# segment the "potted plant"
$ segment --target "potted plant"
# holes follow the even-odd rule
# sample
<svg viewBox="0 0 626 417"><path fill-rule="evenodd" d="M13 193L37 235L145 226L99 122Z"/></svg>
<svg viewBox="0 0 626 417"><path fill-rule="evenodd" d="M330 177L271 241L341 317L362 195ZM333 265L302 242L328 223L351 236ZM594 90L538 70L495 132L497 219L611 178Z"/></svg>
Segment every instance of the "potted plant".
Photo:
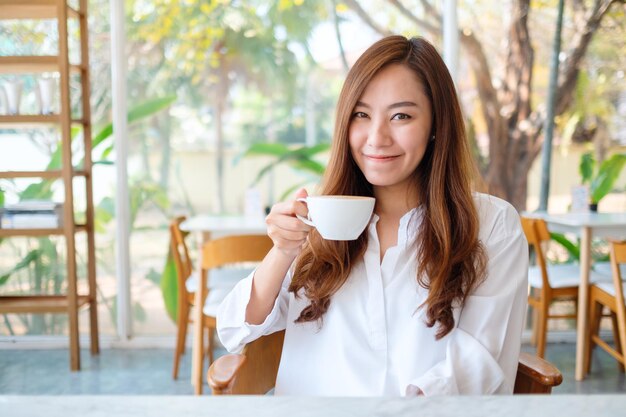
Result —
<svg viewBox="0 0 626 417"><path fill-rule="evenodd" d="M580 162L579 169L582 179L582 184L589 186L590 211L596 212L598 204L602 198L606 196L612 189L615 182L619 177L624 165L626 165L626 153L621 153L615 154L601 163L596 170L596 162L593 153L589 152L582 155Z"/></svg>

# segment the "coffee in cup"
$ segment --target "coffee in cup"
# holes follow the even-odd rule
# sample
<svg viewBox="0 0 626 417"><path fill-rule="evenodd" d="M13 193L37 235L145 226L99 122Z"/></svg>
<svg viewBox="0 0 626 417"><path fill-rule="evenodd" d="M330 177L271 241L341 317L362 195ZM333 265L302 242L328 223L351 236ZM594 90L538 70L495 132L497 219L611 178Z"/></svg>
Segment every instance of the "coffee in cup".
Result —
<svg viewBox="0 0 626 417"><path fill-rule="evenodd" d="M307 218L297 215L299 219L308 225L315 227L322 237L327 240L354 240L358 238L370 221L375 202L373 197L335 195L325 195L323 196L310 196L303 198L298 198L297 200L305 203L308 207L309 212Z"/></svg>

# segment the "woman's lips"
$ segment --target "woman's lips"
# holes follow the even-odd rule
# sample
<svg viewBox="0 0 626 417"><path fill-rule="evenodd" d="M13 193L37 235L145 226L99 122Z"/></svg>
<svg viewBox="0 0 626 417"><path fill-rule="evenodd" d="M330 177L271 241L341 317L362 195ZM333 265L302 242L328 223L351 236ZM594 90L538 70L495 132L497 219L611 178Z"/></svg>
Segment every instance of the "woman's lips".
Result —
<svg viewBox="0 0 626 417"><path fill-rule="evenodd" d="M398 157L398 155L364 155L366 159L377 162L383 162L390 161Z"/></svg>

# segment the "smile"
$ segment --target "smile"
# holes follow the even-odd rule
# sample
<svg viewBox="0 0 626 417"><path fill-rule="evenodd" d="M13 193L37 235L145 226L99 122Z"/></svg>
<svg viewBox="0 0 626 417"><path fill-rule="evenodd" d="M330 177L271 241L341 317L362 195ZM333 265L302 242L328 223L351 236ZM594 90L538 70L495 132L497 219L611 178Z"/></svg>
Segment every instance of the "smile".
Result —
<svg viewBox="0 0 626 417"><path fill-rule="evenodd" d="M374 161L377 162L383 162L390 161L399 157L399 155L388 155L390 156L384 155L364 155L364 157L368 160Z"/></svg>

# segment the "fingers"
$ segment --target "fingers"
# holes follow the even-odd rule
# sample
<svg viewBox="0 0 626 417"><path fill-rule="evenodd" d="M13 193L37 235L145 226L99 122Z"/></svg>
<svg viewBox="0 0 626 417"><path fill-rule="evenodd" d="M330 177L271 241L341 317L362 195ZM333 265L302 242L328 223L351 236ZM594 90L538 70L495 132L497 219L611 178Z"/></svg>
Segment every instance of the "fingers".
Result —
<svg viewBox="0 0 626 417"><path fill-rule="evenodd" d="M278 221L270 215L267 219L268 228L267 231L268 235L272 240L275 247L285 253L295 257L300 253L302 247L306 242L309 230L302 230L305 228L310 228L297 219L283 215L280 216ZM295 222L295 227L289 227L289 223L294 224Z"/></svg>
<svg viewBox="0 0 626 417"><path fill-rule="evenodd" d="M282 219L278 222L267 222L268 226L268 230L280 235L284 238L290 240L301 240L306 238L311 228L296 218L285 218L287 219Z"/></svg>
<svg viewBox="0 0 626 417"><path fill-rule="evenodd" d="M289 216L281 215L273 215L270 213L266 220L268 227L276 227L287 232L303 232L307 235L311 228L311 227L307 225L297 218Z"/></svg>
<svg viewBox="0 0 626 417"><path fill-rule="evenodd" d="M424 394L422 390L418 387L414 385L410 384L406 387L405 397L412 397L423 396Z"/></svg>
<svg viewBox="0 0 626 417"><path fill-rule="evenodd" d="M311 228L296 217L297 214L305 218L308 214L308 210L305 203L294 200L293 201L283 202L275 204L266 218L266 223L268 226L268 234L277 248L286 252L297 254L306 240ZM295 198L302 198L308 195L305 189L300 189L295 193Z"/></svg>
<svg viewBox="0 0 626 417"><path fill-rule="evenodd" d="M295 215L299 215L302 217L308 217L308 208L306 204L302 202L296 201L294 201L291 210L293 213L295 217ZM306 226L304 223L299 220L297 220L301 223ZM310 229L309 225L307 227Z"/></svg>
<svg viewBox="0 0 626 417"><path fill-rule="evenodd" d="M299 253L302 247L306 242L306 235L303 239L293 240L285 238L283 234L277 234L272 230L268 230L268 235L272 240L275 247L282 251L286 253L291 253L297 256Z"/></svg>
<svg viewBox="0 0 626 417"><path fill-rule="evenodd" d="M276 203L272 208L269 215L265 218L268 225L273 224L277 224L282 228L288 230L294 230L307 231L311 228L295 217L297 213L305 218L308 214L308 209L304 203L295 201Z"/></svg>
<svg viewBox="0 0 626 417"><path fill-rule="evenodd" d="M266 220L268 224L276 222L284 229L291 230L289 229L310 231L310 226L308 226L296 218L296 214L304 217L308 217L308 210L307 205L303 202L295 200L278 203L273 206ZM299 195L307 196L306 189L300 189L296 194L296 198L302 198L297 196ZM290 223L285 219L281 218L281 216L287 216L293 219Z"/></svg>
<svg viewBox="0 0 626 417"><path fill-rule="evenodd" d="M308 193L306 189L304 188L300 188L295 194L295 198L303 198L308 196Z"/></svg>
<svg viewBox="0 0 626 417"><path fill-rule="evenodd" d="M300 198L304 198L308 196L308 191L304 188L300 188L295 194L295 200L291 209L293 213L299 215L303 217L308 217L308 209L305 203L296 200Z"/></svg>

